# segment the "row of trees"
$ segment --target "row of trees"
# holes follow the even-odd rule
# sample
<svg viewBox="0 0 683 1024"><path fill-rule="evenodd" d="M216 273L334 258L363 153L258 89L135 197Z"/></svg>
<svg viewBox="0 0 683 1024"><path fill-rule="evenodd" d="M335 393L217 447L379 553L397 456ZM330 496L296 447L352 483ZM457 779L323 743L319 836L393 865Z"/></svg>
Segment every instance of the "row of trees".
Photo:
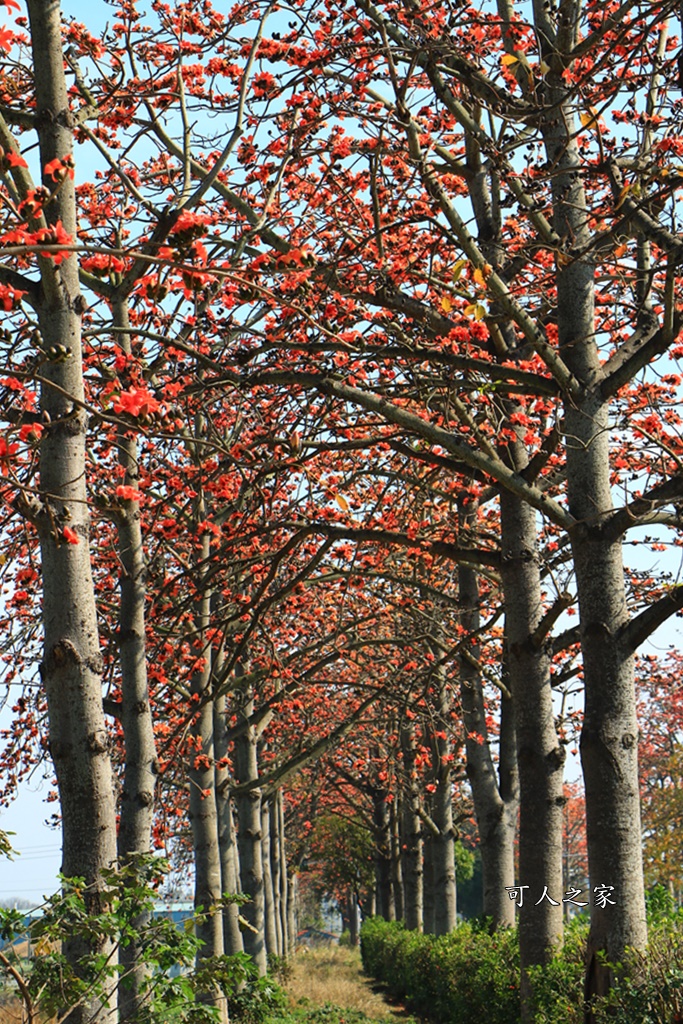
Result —
<svg viewBox="0 0 683 1024"><path fill-rule="evenodd" d="M228 16L202 5L114 3L112 24L100 32L63 17L55 0L28 0L28 15L8 0L0 108L3 212L0 296L6 317L0 460L6 544L6 680L14 683L40 659L41 687L26 686L6 756L20 775L40 756L44 713L61 805L65 874L86 878L95 908L102 870L159 844L181 849L190 823L198 905L216 909L203 917L204 957L245 947L263 967L265 950L287 951L292 883L319 800L371 801L380 911L443 932L455 925L454 841L459 818L475 816L482 862L485 912L501 927L515 914L506 887L541 879L551 893L563 892L564 749L577 725L569 702L558 717L552 694L580 679L586 691L581 730L590 879L615 886L616 905L592 905L587 994L606 990L611 962L645 943L634 653L683 602L679 584L624 571L623 538L645 527L655 547L679 543L681 485L678 392L681 245L675 208L681 109L671 2L514 4L314 2L236 4ZM563 907L544 900L519 917L524 1006L528 1008L527 966L547 962L561 941ZM120 1004L122 1020L134 1020L143 981L134 943L124 951L134 984ZM299 848L287 869L282 826L289 815ZM252 898L239 914L220 894L238 888ZM98 1005L81 1005L68 1024L98 1018ZM473 810L453 803L466 773ZM295 778L310 780L283 805L281 789ZM76 963L85 947L74 939L66 953ZM519 866L515 877L514 838L519 807ZM36 625L40 576L43 629Z"/></svg>

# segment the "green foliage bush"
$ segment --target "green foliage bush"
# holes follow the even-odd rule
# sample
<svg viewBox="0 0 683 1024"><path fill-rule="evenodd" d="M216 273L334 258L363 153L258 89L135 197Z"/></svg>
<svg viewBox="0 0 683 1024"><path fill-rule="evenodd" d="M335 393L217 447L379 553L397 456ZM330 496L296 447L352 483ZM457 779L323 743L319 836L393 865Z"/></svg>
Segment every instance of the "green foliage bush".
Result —
<svg viewBox="0 0 683 1024"><path fill-rule="evenodd" d="M483 1019L489 1024L514 1024L519 1018L519 956L515 932L507 931L491 934L469 922L462 924L449 935L438 938L407 931L399 924L372 919L363 925L361 933L361 954L365 971L384 983L392 997L406 999L414 1012L448 1024L471 1024L472 1020Z"/></svg>
<svg viewBox="0 0 683 1024"><path fill-rule="evenodd" d="M285 993L271 976L259 977L254 967L250 972L247 981L240 989L228 992L228 1007L230 1020L244 1024L264 1024L280 1014L283 1010L287 1002Z"/></svg>
<svg viewBox="0 0 683 1024"><path fill-rule="evenodd" d="M565 928L563 950L547 966L530 969L529 973L535 998L535 1024L583 1024L584 1015L583 1004L583 993L585 966L585 949L588 932L588 921L584 916L574 918Z"/></svg>
<svg viewBox="0 0 683 1024"><path fill-rule="evenodd" d="M383 983L391 996L405 1000L414 1012L441 1024L469 1024L478 1019L490 1024L519 1024L519 956L516 930L511 930L490 934L485 922L460 924L450 935L437 938L408 931L402 925L375 918L365 922L361 931L361 954L365 972ZM666 891L656 891L648 898L649 944L647 954L631 952L623 964L611 964L616 983L608 998L594 1005L595 1024L666 1024L683 1019L683 910L676 911ZM579 916L566 927L564 948L547 966L534 968L529 971L534 994L534 1024L584 1024L583 982L588 921Z"/></svg>
<svg viewBox="0 0 683 1024"><path fill-rule="evenodd" d="M61 1016L66 1009L95 997L108 1005L114 990L128 983L115 951L132 942L139 948L146 971L144 983L145 1004L139 1015L139 1024L212 1024L217 1010L203 1001L203 994L217 988L227 995L231 1018L250 1024L262 1024L284 1002L284 995L272 979L261 979L247 954L196 959L201 944L195 935L192 918L179 928L170 920L152 916L159 883L168 866L155 857L141 856L121 869L103 872L105 886L97 892L99 910L95 913L83 878L62 879L62 890L44 903L41 916L28 921L22 911L0 908L0 939L5 945L0 954L0 979L12 980L24 1003L27 1015ZM83 956L74 970L62 951L62 942L77 937L96 950ZM28 941L35 953L31 960L22 959L15 951ZM97 952L96 941L105 936L111 941L111 953ZM243 897L225 897L220 903L243 902Z"/></svg>

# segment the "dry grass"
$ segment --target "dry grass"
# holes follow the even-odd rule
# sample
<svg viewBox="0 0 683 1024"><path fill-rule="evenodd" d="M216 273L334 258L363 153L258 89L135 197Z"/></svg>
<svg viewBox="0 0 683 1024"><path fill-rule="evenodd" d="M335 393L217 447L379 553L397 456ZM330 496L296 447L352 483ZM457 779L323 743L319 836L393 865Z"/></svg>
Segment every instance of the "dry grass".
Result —
<svg viewBox="0 0 683 1024"><path fill-rule="evenodd" d="M326 947L301 951L293 958L291 976L284 985L293 1006L305 1000L316 1006L328 1003L346 1009L358 1011L375 1020L404 1023L406 1015L400 1006L391 1007L379 992L374 990L372 981L363 975L359 951L331 945ZM3 998L0 994L0 1024L22 1024L21 1002L7 992Z"/></svg>
<svg viewBox="0 0 683 1024"><path fill-rule="evenodd" d="M23 1011L23 1004L18 997L11 995L4 995L0 997L0 1024L22 1024L27 1019Z"/></svg>
<svg viewBox="0 0 683 1024"><path fill-rule="evenodd" d="M305 999L316 1005L328 1003L347 1009L361 1011L371 1018L390 1021L395 1021L405 1016L400 1007L394 1008L387 1003L381 994L374 990L372 981L363 974L359 951L331 945L298 952L292 962L292 974L285 986L293 1005Z"/></svg>

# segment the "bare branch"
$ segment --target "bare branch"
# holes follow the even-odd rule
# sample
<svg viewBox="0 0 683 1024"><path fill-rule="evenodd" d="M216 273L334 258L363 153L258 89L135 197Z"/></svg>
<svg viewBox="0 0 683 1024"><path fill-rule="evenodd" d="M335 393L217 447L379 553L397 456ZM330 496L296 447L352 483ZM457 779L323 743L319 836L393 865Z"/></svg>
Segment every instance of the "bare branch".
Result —
<svg viewBox="0 0 683 1024"><path fill-rule="evenodd" d="M650 635L670 617L683 609L683 585L677 585L657 601L647 607L627 624L620 632L620 638L626 651L633 654Z"/></svg>

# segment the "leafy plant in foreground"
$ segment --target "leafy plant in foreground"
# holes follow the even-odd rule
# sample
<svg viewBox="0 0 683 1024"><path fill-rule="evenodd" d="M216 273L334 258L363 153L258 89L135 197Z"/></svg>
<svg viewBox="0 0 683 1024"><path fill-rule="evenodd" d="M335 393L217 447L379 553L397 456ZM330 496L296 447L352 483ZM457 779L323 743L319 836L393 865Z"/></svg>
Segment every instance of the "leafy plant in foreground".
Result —
<svg viewBox="0 0 683 1024"><path fill-rule="evenodd" d="M102 872L105 884L97 893L89 892L82 878L62 878L62 890L45 901L41 916L30 919L17 910L0 908L0 938L6 943L0 954L0 971L15 983L24 1006L28 1024L35 1024L41 1015L61 1015L95 997L108 1006L113 1003L117 990L124 990L129 981L125 968L119 963L118 951L133 942L140 951L147 974L143 983L143 1002L137 1024L211 1024L218 1016L218 1008L206 1004L202 998L206 992L219 990L235 1008L234 1016L254 1022L265 1019L264 1007L276 1004L278 988L271 980L258 979L254 966L246 954L206 958L194 966L201 944L195 934L195 924L202 908L179 927L168 917L154 914L158 883L169 868L161 859L145 856L121 869ZM82 956L74 967L63 953L64 940L83 939L86 945L93 935L108 939L108 953L94 952ZM224 896L220 904L244 900L241 896ZM23 943L28 943L32 957L23 955ZM257 1007L250 1018L246 1010Z"/></svg>

